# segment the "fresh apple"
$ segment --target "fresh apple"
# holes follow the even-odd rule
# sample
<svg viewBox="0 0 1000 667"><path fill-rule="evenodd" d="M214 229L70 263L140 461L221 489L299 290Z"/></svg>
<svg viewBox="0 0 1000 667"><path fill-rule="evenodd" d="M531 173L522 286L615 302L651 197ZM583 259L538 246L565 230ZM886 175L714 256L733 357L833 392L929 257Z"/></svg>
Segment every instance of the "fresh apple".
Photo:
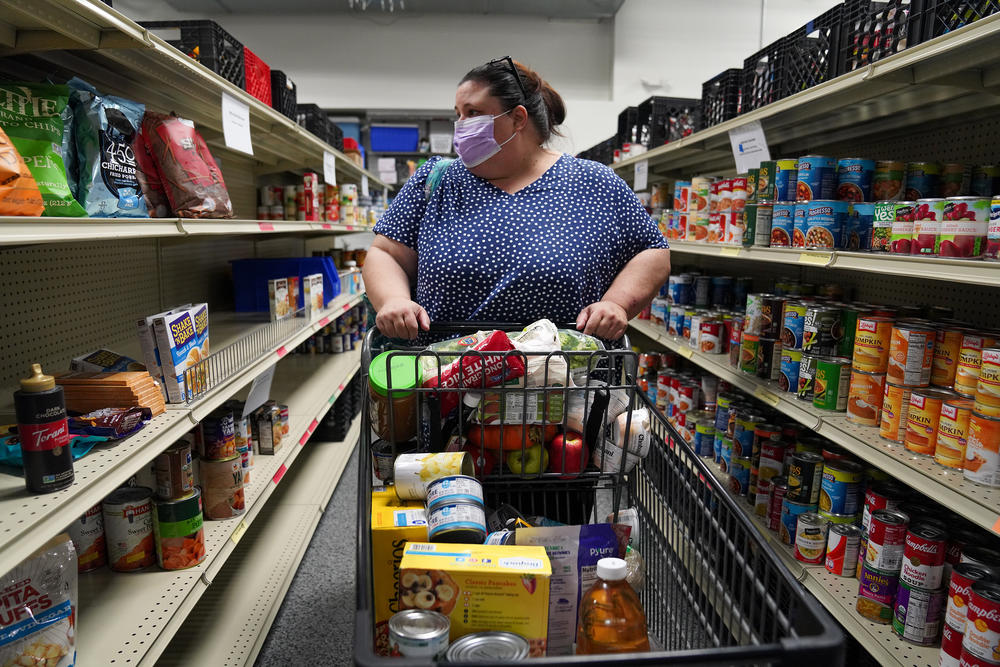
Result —
<svg viewBox="0 0 1000 667"><path fill-rule="evenodd" d="M570 431L564 435L560 434L555 436L548 446L551 472L561 472L560 479L571 479L577 477L587 466L589 458L589 451L581 434Z"/></svg>
<svg viewBox="0 0 1000 667"><path fill-rule="evenodd" d="M475 471L475 477L481 480L491 473L494 469L497 463L497 458L493 451L486 449L481 449L477 446L469 443L463 447L463 451L467 452L473 460ZM480 456L482 456L482 464L480 461Z"/></svg>
<svg viewBox="0 0 1000 667"><path fill-rule="evenodd" d="M511 451L507 454L506 459L507 465L513 473L525 477L538 475L548 467L549 461L549 454L541 444L526 447L523 451L519 449Z"/></svg>
<svg viewBox="0 0 1000 667"><path fill-rule="evenodd" d="M508 451L516 450L520 451L523 442L528 447L535 445L541 445L544 441L541 427L532 425L491 425L483 426L471 424L465 436L472 444L490 449L502 449Z"/></svg>

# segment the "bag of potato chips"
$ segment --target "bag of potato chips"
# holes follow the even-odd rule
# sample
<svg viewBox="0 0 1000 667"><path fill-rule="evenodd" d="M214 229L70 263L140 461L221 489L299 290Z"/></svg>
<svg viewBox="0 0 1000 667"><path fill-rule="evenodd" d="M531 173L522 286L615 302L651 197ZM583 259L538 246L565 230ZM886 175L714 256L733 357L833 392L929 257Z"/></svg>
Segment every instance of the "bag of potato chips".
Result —
<svg viewBox="0 0 1000 667"><path fill-rule="evenodd" d="M0 127L0 215L19 216L41 216L44 211L44 203L35 180L24 161L6 134Z"/></svg>

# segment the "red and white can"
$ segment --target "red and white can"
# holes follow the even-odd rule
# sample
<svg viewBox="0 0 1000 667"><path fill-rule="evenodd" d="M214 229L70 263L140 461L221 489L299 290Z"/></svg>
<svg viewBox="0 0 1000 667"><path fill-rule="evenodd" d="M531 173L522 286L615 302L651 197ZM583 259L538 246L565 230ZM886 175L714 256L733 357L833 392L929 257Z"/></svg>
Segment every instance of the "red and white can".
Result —
<svg viewBox="0 0 1000 667"><path fill-rule="evenodd" d="M963 648L961 655L958 663L959 667L996 667L997 663L981 659L971 654Z"/></svg>
<svg viewBox="0 0 1000 667"><path fill-rule="evenodd" d="M863 532L868 533L872 513L876 510L882 509L895 510L901 505L907 494L907 489L900 485L889 482L878 482L873 484L866 490L862 521Z"/></svg>
<svg viewBox="0 0 1000 667"><path fill-rule="evenodd" d="M678 394L677 407L678 411L684 413L697 408L699 395L699 385L692 383L685 382L681 383L678 389Z"/></svg>
<svg viewBox="0 0 1000 667"><path fill-rule="evenodd" d="M857 564L862 534L860 527L853 524L835 524L830 527L825 560L825 568L834 575L846 577L856 577Z"/></svg>
<svg viewBox="0 0 1000 667"><path fill-rule="evenodd" d="M979 581L994 582L1000 582L1000 569L972 563L957 564L953 569L949 585L947 606L945 616L945 625L964 634L968 611L968 602L972 585Z"/></svg>
<svg viewBox="0 0 1000 667"><path fill-rule="evenodd" d="M1000 584L980 581L972 585L971 592L968 603L968 613L963 642L963 651L976 658L993 663L1000 662L1000 655L994 651L1000 642Z"/></svg>
<svg viewBox="0 0 1000 667"><path fill-rule="evenodd" d="M904 550L900 578L901 582L912 587L927 590L937 590L942 584L946 552L947 536L946 532L937 526L926 524L917 524L910 527L905 536Z"/></svg>
<svg viewBox="0 0 1000 667"><path fill-rule="evenodd" d="M787 478L783 476L777 476L770 479L771 485L769 492L769 502L767 514L767 518L768 528L776 533L781 525L781 515L783 502L788 491L788 485Z"/></svg>
<svg viewBox="0 0 1000 667"><path fill-rule="evenodd" d="M939 667L958 667L962 649L963 632L957 630L946 624L943 625L941 648L939 659Z"/></svg>
<svg viewBox="0 0 1000 667"><path fill-rule="evenodd" d="M703 320L700 324L700 333L698 339L699 347L702 352L713 354L722 354L724 350L723 346L725 330L725 326L722 320L718 319Z"/></svg>
<svg viewBox="0 0 1000 667"><path fill-rule="evenodd" d="M907 515L896 510L879 509L872 513L868 531L868 543L865 560L868 567L884 573L898 573L901 568L909 519Z"/></svg>

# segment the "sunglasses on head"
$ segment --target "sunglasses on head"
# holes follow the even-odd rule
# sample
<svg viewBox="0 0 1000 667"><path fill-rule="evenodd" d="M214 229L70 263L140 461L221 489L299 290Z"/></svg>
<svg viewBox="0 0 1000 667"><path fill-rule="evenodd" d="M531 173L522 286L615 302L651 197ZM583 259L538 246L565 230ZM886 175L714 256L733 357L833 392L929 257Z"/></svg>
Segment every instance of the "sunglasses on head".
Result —
<svg viewBox="0 0 1000 667"><path fill-rule="evenodd" d="M487 65L492 67L492 66L505 63L514 76L522 96L522 100L527 101L527 94L518 70L510 56L506 56L501 58L492 60Z"/></svg>

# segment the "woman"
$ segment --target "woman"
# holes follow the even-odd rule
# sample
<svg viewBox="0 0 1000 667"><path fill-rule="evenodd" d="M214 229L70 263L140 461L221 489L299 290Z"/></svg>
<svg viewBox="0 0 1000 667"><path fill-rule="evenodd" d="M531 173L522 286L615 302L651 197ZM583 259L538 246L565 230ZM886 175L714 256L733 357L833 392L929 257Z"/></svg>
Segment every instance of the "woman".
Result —
<svg viewBox="0 0 1000 667"><path fill-rule="evenodd" d="M363 267L367 294L377 312L376 323L381 332L393 338L413 339L433 321L530 322L544 317L557 322L575 321L579 330L609 340L620 338L630 320L646 306L670 273L668 245L629 187L607 167L544 148L566 116L562 98L535 72L507 58L472 69L461 81L456 93L455 149L460 159L444 167L433 157L412 176L375 227L376 236Z"/></svg>

